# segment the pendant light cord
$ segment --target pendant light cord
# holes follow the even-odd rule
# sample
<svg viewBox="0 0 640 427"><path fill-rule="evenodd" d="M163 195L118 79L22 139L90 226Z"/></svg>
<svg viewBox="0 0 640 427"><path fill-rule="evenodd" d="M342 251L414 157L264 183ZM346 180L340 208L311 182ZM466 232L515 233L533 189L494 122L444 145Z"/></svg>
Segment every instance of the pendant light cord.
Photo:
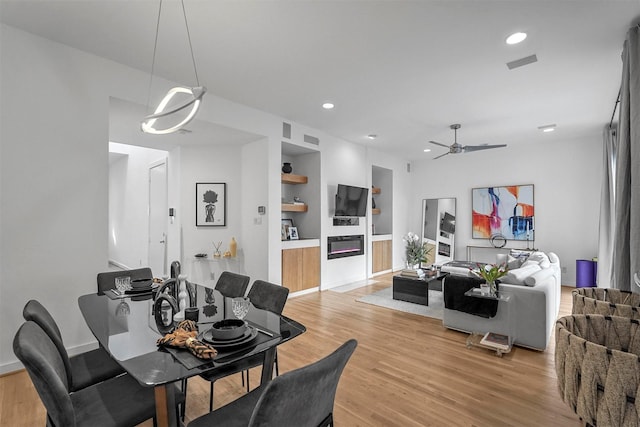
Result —
<svg viewBox="0 0 640 427"><path fill-rule="evenodd" d="M619 104L621 100L621 93L622 87L620 87L616 101L614 105L614 106L611 119L609 124L609 128L611 129L615 116L616 111Z"/></svg>
<svg viewBox="0 0 640 427"><path fill-rule="evenodd" d="M155 62L157 50L157 46L159 35L159 28L161 15L162 5L162 0L160 0L159 5L156 27L156 31L154 43L154 47L153 51L151 73L148 90L147 105L147 111L149 111L149 107L152 84L153 77L155 68ZM200 86L198 74L192 45L188 23L186 15L186 11L184 5L184 0L181 0L181 3L187 35L194 71L196 82L196 86Z"/></svg>
<svg viewBox="0 0 640 427"><path fill-rule="evenodd" d="M196 86L200 86L199 81L196 65L195 59L193 51L192 45L189 28L187 20L186 13L184 5L184 0L181 0L182 7L183 11L183 15L185 23L190 50L196 81Z"/></svg>
<svg viewBox="0 0 640 427"><path fill-rule="evenodd" d="M151 73L150 78L148 90L147 105L147 113L149 110L149 106L152 83L154 72L155 62L159 32L159 28L160 20L162 5L162 0L160 0L157 20L155 37L152 61Z"/></svg>

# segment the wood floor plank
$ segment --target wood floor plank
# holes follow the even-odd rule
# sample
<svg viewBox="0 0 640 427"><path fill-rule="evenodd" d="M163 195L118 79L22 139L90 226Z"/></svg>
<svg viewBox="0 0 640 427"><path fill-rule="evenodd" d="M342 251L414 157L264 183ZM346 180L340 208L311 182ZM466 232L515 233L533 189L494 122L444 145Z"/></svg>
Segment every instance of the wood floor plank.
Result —
<svg viewBox="0 0 640 427"><path fill-rule="evenodd" d="M359 344L341 378L335 402L335 421L338 426L554 426L583 426L578 418L560 399L555 376L553 336L544 353L517 347L501 358L484 349L466 349L466 334L444 328L439 320L392 310L356 301L359 297L390 286L392 274L377 276L372 284L344 293L328 291L290 298L283 313L307 326L307 333L278 348L280 372L285 372L308 364L328 354L349 338L356 338ZM0 378L0 425L23 426L43 425L46 415L28 376L24 371ZM196 376L188 381L187 422L208 411L209 383ZM244 392L239 374L215 382L216 408L241 396ZM571 313L571 288L563 287L560 315ZM258 385L260 368L251 369L251 388ZM147 421L143 426L151 426L153 422Z"/></svg>

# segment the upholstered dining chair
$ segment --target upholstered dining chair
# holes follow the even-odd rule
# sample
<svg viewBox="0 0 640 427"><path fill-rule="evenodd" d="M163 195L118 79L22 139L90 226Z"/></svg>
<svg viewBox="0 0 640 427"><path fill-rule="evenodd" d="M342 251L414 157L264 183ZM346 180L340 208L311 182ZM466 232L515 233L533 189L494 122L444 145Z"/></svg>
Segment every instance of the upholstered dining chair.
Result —
<svg viewBox="0 0 640 427"><path fill-rule="evenodd" d="M105 380L123 374L124 370L111 357L102 347L83 353L69 357L63 343L62 336L59 328L55 321L49 312L41 303L36 300L29 300L23 310L23 316L25 320L35 322L48 336L54 344L58 351L65 367L67 375L67 380L70 391L76 391Z"/></svg>
<svg viewBox="0 0 640 427"><path fill-rule="evenodd" d="M285 306L289 293L289 289L283 286L277 285L261 280L255 280L249 291L248 297L252 304L257 308L269 311L281 315ZM277 377L279 374L279 369L277 352L277 348L274 363L276 375ZM246 371L247 381L247 391L249 391L249 370ZM254 366L260 365L262 363L259 363Z"/></svg>
<svg viewBox="0 0 640 427"><path fill-rule="evenodd" d="M58 349L42 328L32 321L27 321L19 329L14 338L13 351L25 367L47 411L47 426L126 427L136 425L155 416L155 402L154 389L150 387L143 387L134 379L127 374L110 379L74 392L70 391L66 367ZM181 393L176 389L176 401L181 401Z"/></svg>
<svg viewBox="0 0 640 427"><path fill-rule="evenodd" d="M97 282L98 294L101 295L106 291L115 288L115 281L116 277L129 276L131 280L140 279L152 279L153 275L151 269L148 267L143 268L127 270L103 272L97 274Z"/></svg>
<svg viewBox="0 0 640 427"><path fill-rule="evenodd" d="M200 427L223 426L227 427L242 426L279 426L312 427L333 425L333 409L338 382L346 364L357 346L357 340L351 339L343 344L331 354L312 364L283 374L270 381L266 386L262 386L216 410L193 420L187 427Z"/></svg>
<svg viewBox="0 0 640 427"><path fill-rule="evenodd" d="M269 311L280 315L284 308L289 292L288 288L260 280L255 280L251 287L247 296L253 305L257 308ZM210 411L213 411L214 393L214 381L239 372L242 373L243 387L245 384L244 373L246 370L246 385L248 393L250 388L249 379L249 369L263 365L264 359L263 354L257 354L242 361L241 363L227 369L213 373L204 373L199 376L204 379L210 382ZM279 375L277 352L276 348L275 360L274 364L276 368L276 375Z"/></svg>
<svg viewBox="0 0 640 427"><path fill-rule="evenodd" d="M214 289L220 292L224 296L228 298L244 297L250 281L250 277L243 275L227 271L223 271L219 277Z"/></svg>

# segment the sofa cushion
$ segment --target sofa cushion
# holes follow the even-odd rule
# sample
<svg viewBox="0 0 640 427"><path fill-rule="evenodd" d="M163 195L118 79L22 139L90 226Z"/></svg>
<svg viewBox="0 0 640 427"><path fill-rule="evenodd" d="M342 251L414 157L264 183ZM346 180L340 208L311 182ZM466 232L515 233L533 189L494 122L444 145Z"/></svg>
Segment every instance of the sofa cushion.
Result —
<svg viewBox="0 0 640 427"><path fill-rule="evenodd" d="M524 281L526 278L537 272L541 270L540 266L536 262L531 264L517 269L511 270L505 275L503 280L505 283L521 285L525 284Z"/></svg>
<svg viewBox="0 0 640 427"><path fill-rule="evenodd" d="M541 265L539 266L542 268L548 268L550 265L550 260L548 256L548 255L543 252L534 252L528 257L527 262L534 261L532 262L536 262Z"/></svg>
<svg viewBox="0 0 640 427"><path fill-rule="evenodd" d="M541 283L541 282L554 275L554 270L550 268L544 268L532 274L528 277L524 279L524 284L528 286L535 286Z"/></svg>
<svg viewBox="0 0 640 427"><path fill-rule="evenodd" d="M517 258L510 255L508 255L507 258L507 265L510 270L513 270L518 269L522 266L526 259L525 257L521 257Z"/></svg>

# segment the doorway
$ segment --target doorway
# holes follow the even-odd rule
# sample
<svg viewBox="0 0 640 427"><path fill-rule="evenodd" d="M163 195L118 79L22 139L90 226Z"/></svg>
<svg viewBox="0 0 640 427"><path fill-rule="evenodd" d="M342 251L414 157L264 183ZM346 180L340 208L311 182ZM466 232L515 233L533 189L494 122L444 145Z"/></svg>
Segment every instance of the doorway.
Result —
<svg viewBox="0 0 640 427"><path fill-rule="evenodd" d="M155 275L164 277L168 275L167 262L168 194L167 169L167 160L166 159L153 163L149 168L149 204L148 208L149 218L148 264Z"/></svg>

